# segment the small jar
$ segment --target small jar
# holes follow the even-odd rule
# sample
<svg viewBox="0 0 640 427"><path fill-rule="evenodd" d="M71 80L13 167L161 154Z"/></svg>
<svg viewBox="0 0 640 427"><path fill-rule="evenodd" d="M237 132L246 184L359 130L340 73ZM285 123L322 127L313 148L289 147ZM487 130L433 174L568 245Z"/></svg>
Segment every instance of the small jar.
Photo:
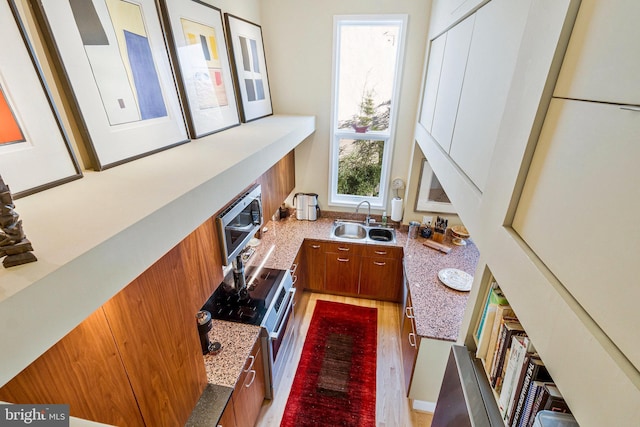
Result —
<svg viewBox="0 0 640 427"><path fill-rule="evenodd" d="M411 221L409 224L409 232L408 234L410 239L414 239L417 238L419 230L420 224L418 221Z"/></svg>

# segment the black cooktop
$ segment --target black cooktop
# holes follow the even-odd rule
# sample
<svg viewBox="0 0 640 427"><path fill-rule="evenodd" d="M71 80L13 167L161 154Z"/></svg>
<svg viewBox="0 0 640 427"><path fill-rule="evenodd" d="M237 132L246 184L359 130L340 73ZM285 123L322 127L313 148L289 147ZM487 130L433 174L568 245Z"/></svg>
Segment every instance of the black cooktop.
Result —
<svg viewBox="0 0 640 427"><path fill-rule="evenodd" d="M246 277L248 296L241 296L233 288L233 272L229 273L203 306L202 310L209 311L214 319L257 325L261 324L267 310L277 290L278 284L282 281L285 271L276 269L262 268L254 279L254 269L250 268L246 272Z"/></svg>

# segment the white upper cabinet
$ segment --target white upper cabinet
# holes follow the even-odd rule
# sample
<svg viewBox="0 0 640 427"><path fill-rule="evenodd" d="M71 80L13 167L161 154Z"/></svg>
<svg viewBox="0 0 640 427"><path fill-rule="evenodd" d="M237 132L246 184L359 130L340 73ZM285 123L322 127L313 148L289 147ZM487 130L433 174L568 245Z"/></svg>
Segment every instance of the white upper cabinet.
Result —
<svg viewBox="0 0 640 427"><path fill-rule="evenodd" d="M640 343L629 336L629 331L640 324L638 273L638 263L640 251L640 201L638 186L640 182L640 169L637 164L640 157L640 112L624 109L617 105L580 101L554 99L551 104L537 145L513 223L514 229L636 368L640 370Z"/></svg>
<svg viewBox="0 0 640 427"><path fill-rule="evenodd" d="M450 156L478 188L483 192L514 71L531 1L493 0L477 12L458 110L450 152Z"/></svg>
<svg viewBox="0 0 640 427"><path fill-rule="evenodd" d="M558 97L624 104L640 105L640 0L582 0L577 19L565 57L555 91L554 96Z"/></svg>
<svg viewBox="0 0 640 427"><path fill-rule="evenodd" d="M443 56L446 43L447 34L446 33L431 41L430 52L428 58L428 65L424 88L423 99L420 116L419 123L423 125L428 132L432 132L433 117L435 109L439 82L442 68Z"/></svg>
<svg viewBox="0 0 640 427"><path fill-rule="evenodd" d="M447 32L447 36L439 82L431 134L444 150L448 153L450 148L460 95L463 83L465 69L474 25L475 15L473 14Z"/></svg>

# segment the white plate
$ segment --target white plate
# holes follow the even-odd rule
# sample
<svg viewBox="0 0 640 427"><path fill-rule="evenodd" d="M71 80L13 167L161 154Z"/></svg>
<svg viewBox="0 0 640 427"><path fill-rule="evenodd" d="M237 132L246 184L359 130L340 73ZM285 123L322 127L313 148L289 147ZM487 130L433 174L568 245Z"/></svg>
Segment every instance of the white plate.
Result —
<svg viewBox="0 0 640 427"><path fill-rule="evenodd" d="M439 271L438 274L440 281L450 288L460 291L470 291L472 284L473 280L473 276L461 270L453 268L446 268Z"/></svg>

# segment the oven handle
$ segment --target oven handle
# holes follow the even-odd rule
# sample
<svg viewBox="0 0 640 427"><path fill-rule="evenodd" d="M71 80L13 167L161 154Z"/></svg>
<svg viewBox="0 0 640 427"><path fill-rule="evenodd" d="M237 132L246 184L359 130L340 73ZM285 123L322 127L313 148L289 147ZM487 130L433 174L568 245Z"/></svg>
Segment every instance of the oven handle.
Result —
<svg viewBox="0 0 640 427"><path fill-rule="evenodd" d="M285 323L285 320L289 315L292 310L294 297L297 288L291 288L288 292L288 298L286 302L286 309L284 313L278 320L277 325L273 332L268 333L271 340L276 340L280 338L281 333L283 333L282 327Z"/></svg>

